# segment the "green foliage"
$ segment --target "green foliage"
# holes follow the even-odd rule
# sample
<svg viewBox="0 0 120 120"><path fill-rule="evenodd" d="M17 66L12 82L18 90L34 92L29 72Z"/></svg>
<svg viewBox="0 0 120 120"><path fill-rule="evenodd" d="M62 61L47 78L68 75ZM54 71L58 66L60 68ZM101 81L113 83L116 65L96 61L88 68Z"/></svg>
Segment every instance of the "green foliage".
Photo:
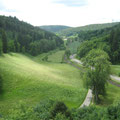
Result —
<svg viewBox="0 0 120 120"><path fill-rule="evenodd" d="M17 107L13 109L9 112L12 113L7 117L9 118L5 120L38 120L39 118L38 117L34 112L33 108L31 107L27 107L25 103L22 102L20 103L16 106Z"/></svg>
<svg viewBox="0 0 120 120"><path fill-rule="evenodd" d="M3 93L3 80L1 74L0 75L0 94Z"/></svg>
<svg viewBox="0 0 120 120"><path fill-rule="evenodd" d="M59 101L55 103L51 111L51 117L53 118L59 113L65 114L68 108L66 106L63 102L59 102Z"/></svg>
<svg viewBox="0 0 120 120"><path fill-rule="evenodd" d="M115 64L115 63L119 62L120 58L120 29L118 25L118 28L114 29L113 30L110 35L109 39L107 40L109 40L109 44L111 49L110 54L109 53L111 60L111 62Z"/></svg>
<svg viewBox="0 0 120 120"><path fill-rule="evenodd" d="M68 57L72 54L71 53L69 49L66 49L65 54L68 59L70 58Z"/></svg>
<svg viewBox="0 0 120 120"><path fill-rule="evenodd" d="M80 58L84 57L90 50L95 49L99 49L103 50L108 53L109 57L110 55L110 60L113 64L118 63L119 63L120 55L120 43L119 45L120 41L120 27L119 27L120 26L119 24L114 27L107 29L96 31L91 31L89 35L89 32L87 32L84 34L83 34L84 32L80 35L78 36L84 40L81 40L86 42L83 42L78 49L77 53ZM83 35L83 37L81 36L82 35ZM86 39L87 41L85 41Z"/></svg>
<svg viewBox="0 0 120 120"><path fill-rule="evenodd" d="M120 77L120 72L118 76Z"/></svg>
<svg viewBox="0 0 120 120"><path fill-rule="evenodd" d="M68 46L67 44L67 46L71 52L71 54L73 54L77 53L77 49L80 45L82 43L78 41L75 41L71 42L68 43L67 41Z"/></svg>
<svg viewBox="0 0 120 120"><path fill-rule="evenodd" d="M45 100L43 101L42 101L38 104L37 105L34 109L34 111L37 116L40 120L49 120L51 117L51 112L50 112L52 107L55 102L51 100Z"/></svg>
<svg viewBox="0 0 120 120"><path fill-rule="evenodd" d="M120 118L120 103L117 104L119 105L114 105L110 106L107 108L107 112L109 120L119 120Z"/></svg>
<svg viewBox="0 0 120 120"><path fill-rule="evenodd" d="M23 52L30 53L33 55L37 55L44 52L47 52L54 49L63 47L64 43L61 38L56 35L53 33L48 32L43 30L38 27L35 27L22 21L20 21L15 17L10 17L0 16L0 30L1 32L3 28L2 36L1 34L0 37L1 39L2 37L3 44L2 49L3 47L3 52L5 53L9 51L10 52L20 52L25 53Z"/></svg>
<svg viewBox="0 0 120 120"><path fill-rule="evenodd" d="M66 118L66 116L64 114L58 113L55 118L54 120L69 120L69 118Z"/></svg>
<svg viewBox="0 0 120 120"><path fill-rule="evenodd" d="M2 31L2 41L3 53L7 53L8 51L8 43L5 31L3 29Z"/></svg>
<svg viewBox="0 0 120 120"><path fill-rule="evenodd" d="M108 120L106 117L106 109L102 108L98 108L94 106L89 106L91 107L86 107L73 111L73 119L78 120Z"/></svg>
<svg viewBox="0 0 120 120"><path fill-rule="evenodd" d="M85 74L86 85L87 85L88 87L89 85L92 90L94 97L95 102L98 103L99 101L99 95L103 95L103 97L106 93L106 89L105 85L106 85L108 78L109 80L110 68L110 64L108 60L109 58L107 54L108 53L106 53L103 51L98 49L98 50L93 49L93 50L90 51L83 59L84 64L89 66L90 68Z"/></svg>
<svg viewBox="0 0 120 120"><path fill-rule="evenodd" d="M0 38L0 55L1 55L3 51L1 50L3 50L2 45L2 40Z"/></svg>
<svg viewBox="0 0 120 120"><path fill-rule="evenodd" d="M80 59L87 55L90 50L95 49L99 49L103 50L108 53L110 52L110 48L108 44L106 42L106 38L107 40L108 36L103 36L105 37L95 38L93 40L82 42L84 43L81 43L78 49L77 54Z"/></svg>

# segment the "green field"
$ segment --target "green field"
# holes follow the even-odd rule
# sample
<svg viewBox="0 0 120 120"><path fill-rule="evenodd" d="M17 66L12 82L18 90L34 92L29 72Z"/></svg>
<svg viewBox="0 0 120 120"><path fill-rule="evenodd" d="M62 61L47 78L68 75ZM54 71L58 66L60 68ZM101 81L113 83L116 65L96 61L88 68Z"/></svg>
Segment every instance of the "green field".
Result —
<svg viewBox="0 0 120 120"><path fill-rule="evenodd" d="M40 102L42 100L50 99L55 100L59 100L65 102L66 105L70 108L76 107L75 108L79 107L82 103L86 95L87 91L83 86L83 82L81 78L80 77L80 71L73 67L67 64L56 63L48 62L44 62L40 60L47 54L43 54L36 57L28 56L23 55L23 54L12 53L10 54L5 54L2 56L0 56L0 72L2 76L3 82L3 93L0 97L0 112L6 114L10 112L8 111L21 101L25 102L28 105L33 106Z"/></svg>
<svg viewBox="0 0 120 120"><path fill-rule="evenodd" d="M111 65L111 70L112 74L114 74L118 76L119 76L120 72L120 65Z"/></svg>
<svg viewBox="0 0 120 120"><path fill-rule="evenodd" d="M62 62L62 59L64 55L64 51L58 51L54 53L53 53L50 55L48 55L48 61L51 62L58 63Z"/></svg>
<svg viewBox="0 0 120 120"><path fill-rule="evenodd" d="M114 85L109 84L108 83L107 88L106 92L107 90L107 94L104 99L103 96L101 102L100 106L107 106L112 104L120 100L120 87L118 87Z"/></svg>

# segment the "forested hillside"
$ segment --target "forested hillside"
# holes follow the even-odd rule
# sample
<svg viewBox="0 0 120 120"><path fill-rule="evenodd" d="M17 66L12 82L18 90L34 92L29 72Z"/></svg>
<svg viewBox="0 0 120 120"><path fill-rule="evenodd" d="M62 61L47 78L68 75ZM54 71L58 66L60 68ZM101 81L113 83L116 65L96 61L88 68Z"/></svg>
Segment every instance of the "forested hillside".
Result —
<svg viewBox="0 0 120 120"><path fill-rule="evenodd" d="M43 30L38 27L35 27L29 24L22 21L20 21L15 17L10 17L0 16L0 53L15 52L25 52L29 53L33 55L37 55L44 52L48 52L49 51L57 48L58 47L63 47L63 43L62 39L57 36L54 34Z"/></svg>
<svg viewBox="0 0 120 120"><path fill-rule="evenodd" d="M86 31L100 30L101 29L112 27L115 25L119 24L117 23L108 23L104 24L93 24L79 27L71 28L66 29L59 32L60 37L61 36L65 36L67 37L71 36L75 36L81 32Z"/></svg>
<svg viewBox="0 0 120 120"><path fill-rule="evenodd" d="M99 49L103 50L108 53L108 54L110 58L110 60L113 64L118 63L119 63L120 57L120 24L117 25L111 28L107 28L102 30L92 31L85 32L78 34L79 38L81 38L81 42L82 42L78 49L77 53L80 58L82 58L86 56L90 50L95 49Z"/></svg>
<svg viewBox="0 0 120 120"><path fill-rule="evenodd" d="M40 26L40 28L41 28L48 31L53 32L58 32L65 29L70 28L72 28L68 26L56 25L47 25L45 26Z"/></svg>

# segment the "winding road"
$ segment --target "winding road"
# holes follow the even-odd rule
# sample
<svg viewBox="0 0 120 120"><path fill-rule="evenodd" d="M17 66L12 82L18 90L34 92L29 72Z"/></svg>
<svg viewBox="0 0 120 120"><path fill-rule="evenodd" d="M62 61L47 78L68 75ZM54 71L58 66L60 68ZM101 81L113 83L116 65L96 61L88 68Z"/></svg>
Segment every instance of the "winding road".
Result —
<svg viewBox="0 0 120 120"><path fill-rule="evenodd" d="M84 64L79 60L75 58L76 54L74 54L70 56L70 59L78 64L82 64L80 65ZM120 77L114 75L110 75L110 78L117 81L118 82L120 82Z"/></svg>
<svg viewBox="0 0 120 120"><path fill-rule="evenodd" d="M92 98L92 91L93 90L89 89L85 99L83 103L79 108L86 107L84 106L89 106L91 102ZM79 60L75 58L76 56L76 54L74 54L70 56L71 61L76 62L74 63L81 64L82 66L83 63ZM115 80L119 82L120 82L120 77L114 75L110 75L110 78ZM118 86L116 87L120 87L120 84L118 84L110 80L108 82L113 85ZM78 67L72 64L73 66L77 68ZM80 69L79 66L78 69ZM69 63L71 64L70 61Z"/></svg>

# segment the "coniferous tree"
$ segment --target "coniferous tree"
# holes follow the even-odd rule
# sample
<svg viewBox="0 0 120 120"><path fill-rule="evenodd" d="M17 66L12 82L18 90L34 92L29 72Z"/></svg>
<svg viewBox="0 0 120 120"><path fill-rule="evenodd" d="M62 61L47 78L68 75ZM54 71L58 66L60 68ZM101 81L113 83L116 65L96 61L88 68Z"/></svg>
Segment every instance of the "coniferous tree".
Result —
<svg viewBox="0 0 120 120"><path fill-rule="evenodd" d="M2 43L3 49L3 53L7 53L8 51L8 43L5 31L3 29L2 34Z"/></svg>
<svg viewBox="0 0 120 120"><path fill-rule="evenodd" d="M0 39L0 56L2 53L2 41Z"/></svg>
<svg viewBox="0 0 120 120"><path fill-rule="evenodd" d="M15 52L18 52L19 50L18 46L19 48L17 40L15 38L14 44L15 48Z"/></svg>

